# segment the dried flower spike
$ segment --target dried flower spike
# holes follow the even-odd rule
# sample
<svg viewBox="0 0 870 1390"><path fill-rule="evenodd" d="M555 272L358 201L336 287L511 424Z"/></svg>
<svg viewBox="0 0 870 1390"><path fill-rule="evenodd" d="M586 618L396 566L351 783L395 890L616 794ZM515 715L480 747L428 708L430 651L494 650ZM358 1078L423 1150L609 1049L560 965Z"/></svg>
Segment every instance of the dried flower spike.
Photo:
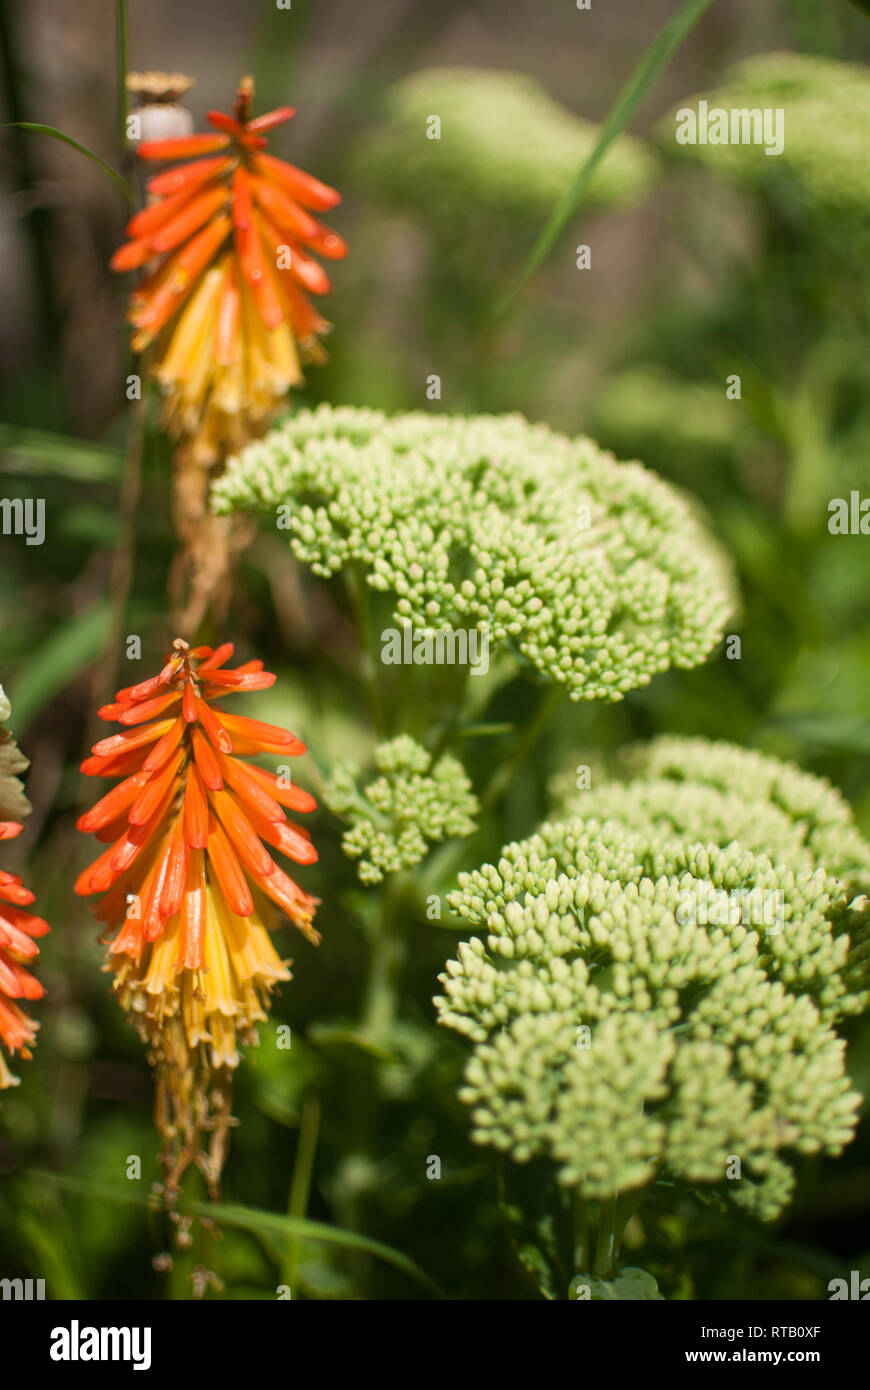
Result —
<svg viewBox="0 0 870 1390"><path fill-rule="evenodd" d="M239 1060L238 1044L256 1043L256 1023L265 1019L271 986L291 976L267 935L283 913L315 944L320 938L310 924L318 901L303 891L274 860L266 844L302 865L318 859L307 832L286 819L284 808L303 813L314 809L314 799L287 779L241 760L265 752L292 758L305 752L303 743L283 729L216 708L214 701L235 693L265 689L275 682L259 660L228 670L233 645L191 649L178 638L158 676L118 692L115 701L99 710L100 718L121 723L123 730L97 743L81 768L88 775L124 778L77 823L109 846L79 877L75 890L82 895L105 893L95 912L114 933L106 969L114 971L117 995L147 1045L156 1073L156 1121L162 1137L166 1189L171 1196L189 1162L197 1162L215 1191L228 1140L231 1075ZM205 1131L212 1133L208 1156L199 1149Z"/></svg>
<svg viewBox="0 0 870 1390"><path fill-rule="evenodd" d="M157 343L153 372L167 394L166 423L173 434L189 437L196 462L214 463L228 447L237 449L262 429L287 391L301 380L298 349L311 360L323 360L317 339L329 328L307 297L328 293L330 282L312 252L328 259L343 259L348 248L340 237L311 214L338 204L340 194L296 167L265 153L265 133L293 117L294 108L286 107L252 118L253 81L246 77L240 86L232 115L214 110L207 115L214 133L141 143L138 155L148 161L183 161L150 179L146 187L154 199L127 224L128 241L112 256L111 267L120 272L149 267L146 276L132 295L130 313L135 351Z"/></svg>

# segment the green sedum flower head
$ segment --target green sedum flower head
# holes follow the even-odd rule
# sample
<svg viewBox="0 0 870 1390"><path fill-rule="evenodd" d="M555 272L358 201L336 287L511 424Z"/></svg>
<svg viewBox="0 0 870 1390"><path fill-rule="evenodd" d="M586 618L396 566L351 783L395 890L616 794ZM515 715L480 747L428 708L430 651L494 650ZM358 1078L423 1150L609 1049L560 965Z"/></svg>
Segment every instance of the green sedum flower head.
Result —
<svg viewBox="0 0 870 1390"><path fill-rule="evenodd" d="M424 858L431 845L447 838L465 836L473 833L478 805L460 762L448 755L442 756L433 769L428 751L406 734L377 746L374 759L380 775L359 790L355 770L346 766L336 771L326 789L326 802L334 812L352 822L341 843L348 857L359 860L358 873L363 883L379 883L386 874L411 867Z"/></svg>
<svg viewBox="0 0 870 1390"><path fill-rule="evenodd" d="M676 144L675 119L677 108L698 107L698 97L687 98L659 124L659 144L670 153L695 161L738 181L765 191L787 190L821 213L865 218L870 204L870 80L866 67L795 52L781 52L757 55L735 66L724 78L721 87L702 95L710 107L728 110L781 109L784 114L784 144L781 154L766 157L763 147L753 144Z"/></svg>
<svg viewBox="0 0 870 1390"><path fill-rule="evenodd" d="M451 238L466 234L470 221L483 217L508 223L513 240L547 216L574 178L597 138L599 129L557 104L535 80L517 72L464 68L422 69L397 85L389 92L385 123L356 152L354 165L367 185L375 188L390 202ZM623 135L614 142L590 182L587 196L591 205L626 205L644 199L655 180L656 158L638 139Z"/></svg>
<svg viewBox="0 0 870 1390"><path fill-rule="evenodd" d="M848 803L830 783L792 764L728 742L681 736L665 735L622 751L610 776L595 778L591 787L577 790L574 772L554 778L553 799L559 814L618 821L621 825L657 838L662 844L688 838L725 847L734 840L794 870L823 867L855 894L864 892L870 883L870 844L861 836Z"/></svg>
<svg viewBox="0 0 870 1390"><path fill-rule="evenodd" d="M451 906L486 933L462 944L441 978L445 992L435 1001L441 1023L464 1035L474 1045L460 1098L472 1108L473 1138L522 1162L546 1156L557 1166L560 1182L594 1198L662 1182L711 1188L724 1199L769 1220L785 1205L793 1185L792 1159L804 1153L838 1154L853 1134L860 1097L850 1089L835 1021L866 1006L866 994L849 986L851 913L841 883L819 868L794 871L735 843L723 848L624 828L617 820L575 819L543 826L539 834L504 848L500 862L462 876Z"/></svg>
<svg viewBox="0 0 870 1390"><path fill-rule="evenodd" d="M690 667L701 663L720 639L732 605L731 574L721 551L684 497L638 463L620 463L586 438L568 439L517 415L458 417L417 412L389 418L376 410L324 407L300 413L232 461L212 491L217 511L265 511L287 530L293 552L318 575L328 577L349 566L362 567L371 588L395 596L394 619L417 629L475 628L487 631L491 650L501 643L523 662L564 686L572 699L618 699L669 666Z"/></svg>

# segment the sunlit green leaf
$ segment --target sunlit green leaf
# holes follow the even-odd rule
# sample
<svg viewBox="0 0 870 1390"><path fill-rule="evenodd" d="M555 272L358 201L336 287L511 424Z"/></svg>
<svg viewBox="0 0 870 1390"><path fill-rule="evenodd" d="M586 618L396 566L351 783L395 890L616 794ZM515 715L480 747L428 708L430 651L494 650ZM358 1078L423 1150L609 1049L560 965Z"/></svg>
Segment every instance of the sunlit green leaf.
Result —
<svg viewBox="0 0 870 1390"><path fill-rule="evenodd" d="M623 130L640 104L650 91L675 52L713 0L685 0L684 4L662 29L633 72L601 126L598 139L580 168L573 183L558 202L532 251L514 288L499 307L498 313L504 312L527 280L546 258L567 223L580 204L592 177L610 145Z"/></svg>

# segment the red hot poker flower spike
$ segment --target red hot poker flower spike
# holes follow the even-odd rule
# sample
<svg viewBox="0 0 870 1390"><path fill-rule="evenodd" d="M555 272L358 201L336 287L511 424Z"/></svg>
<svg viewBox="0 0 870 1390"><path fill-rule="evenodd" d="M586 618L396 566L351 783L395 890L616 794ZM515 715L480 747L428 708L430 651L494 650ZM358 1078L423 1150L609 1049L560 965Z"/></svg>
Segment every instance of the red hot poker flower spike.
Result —
<svg viewBox="0 0 870 1390"><path fill-rule="evenodd" d="M142 143L137 150L142 159L173 163L147 182L151 202L127 223L128 241L112 256L111 267L120 273L148 266L146 277L132 294L130 314L136 352L156 343L153 371L167 395L166 423L171 432L190 441L193 460L206 465L260 433L289 389L301 382L299 359L325 360L318 339L330 328L307 297L328 293L331 282L310 252L332 261L347 255L346 242L314 215L340 203L340 194L295 166L265 153L266 133L295 115L289 106L252 118L253 81L246 77L239 88L232 115L212 111L207 117L215 133Z"/></svg>
<svg viewBox="0 0 870 1390"><path fill-rule="evenodd" d="M95 834L106 847L77 880L80 895L105 894L94 910L113 936L106 968L114 973L114 989L148 1047L157 1074L156 1115L163 1142L167 1191L174 1193L186 1166L196 1160L216 1190L228 1140L231 1075L239 1060L239 1045L256 1042L256 1022L264 1020L272 986L291 977L267 934L284 914L315 944L320 938L311 924L318 901L302 890L276 861L273 850L304 866L318 859L306 831L285 818L284 805L303 812L314 808L314 798L294 787L288 799L287 778L243 762L244 756L266 752L289 758L304 753L304 744L284 729L225 711L214 703L234 694L268 688L276 678L257 661L228 669L232 646L190 648L178 638L159 675L120 691L99 715L122 726L120 731L96 743L81 769L90 775L123 779L78 820L79 829ZM203 1131L211 1131L209 1154L199 1152Z"/></svg>
<svg viewBox="0 0 870 1390"><path fill-rule="evenodd" d="M40 999L44 992L43 987L27 968L39 953L34 940L49 932L48 922L24 910L34 899L34 894L23 886L20 876L0 870L0 1043L10 1054L17 1052L25 1059L31 1058L30 1050L39 1025L26 1014L18 1001ZM0 1047L0 1090L19 1084L10 1071ZM19 834L24 827L18 822L0 822L0 840L11 839Z"/></svg>

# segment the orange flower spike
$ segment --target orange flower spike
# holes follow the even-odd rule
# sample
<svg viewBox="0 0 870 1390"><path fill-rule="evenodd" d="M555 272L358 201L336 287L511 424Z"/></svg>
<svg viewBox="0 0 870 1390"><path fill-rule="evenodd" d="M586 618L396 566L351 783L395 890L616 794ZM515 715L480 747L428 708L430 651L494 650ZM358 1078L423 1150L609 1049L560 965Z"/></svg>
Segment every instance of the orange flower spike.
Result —
<svg viewBox="0 0 870 1390"><path fill-rule="evenodd" d="M16 1001L21 1000L34 1001L43 997L44 987L25 965L30 965L40 953L35 940L50 931L46 920L23 910L34 901L34 894L23 886L20 876L0 870L0 1090L18 1084L18 1079L10 1072L4 1053L19 1053L23 1059L29 1059L39 1024L28 1016ZM0 841L15 838L24 827L18 822L0 822Z"/></svg>
<svg viewBox="0 0 870 1390"><path fill-rule="evenodd" d="M253 82L243 79L231 114L211 111L207 117L215 132L174 140L145 142L137 151L142 159L183 161L147 181L152 202L130 219L127 242L111 257L112 269L124 272L147 267L144 280L131 296L129 315L135 352L154 345L150 368L166 396L164 422L172 435L187 437L193 461L208 466L262 433L289 389L302 381L299 351L309 362L326 360L318 341L330 327L308 304L305 293L327 294L331 283L319 264L303 248L332 261L342 259L348 250L342 238L312 217L308 209L326 210L340 201L339 193L294 166L265 153L267 134L294 116L294 108L285 106L253 118Z"/></svg>
<svg viewBox="0 0 870 1390"><path fill-rule="evenodd" d="M287 876L266 846L298 863L313 863L317 854L303 830L287 823L269 774L240 760L248 748L294 756L305 748L295 736L276 726L227 714L215 700L271 685L275 677L254 660L228 669L232 646L190 648L179 640L159 676L125 689L101 713L124 724L123 731L100 742L82 768L94 775L123 775L125 779L79 820L82 828L115 840L79 878L75 890L82 895L104 894L96 912L112 934L107 961L118 997L145 1041L156 1070L156 1115L162 1138L167 1192L174 1192L185 1166L194 1160L205 1166L214 1190L218 1173L197 1149L201 1133L229 1125L229 1083L242 1044L252 1043L273 986L290 975L263 928L277 926L282 912L314 943L319 939L310 922L318 903Z"/></svg>

